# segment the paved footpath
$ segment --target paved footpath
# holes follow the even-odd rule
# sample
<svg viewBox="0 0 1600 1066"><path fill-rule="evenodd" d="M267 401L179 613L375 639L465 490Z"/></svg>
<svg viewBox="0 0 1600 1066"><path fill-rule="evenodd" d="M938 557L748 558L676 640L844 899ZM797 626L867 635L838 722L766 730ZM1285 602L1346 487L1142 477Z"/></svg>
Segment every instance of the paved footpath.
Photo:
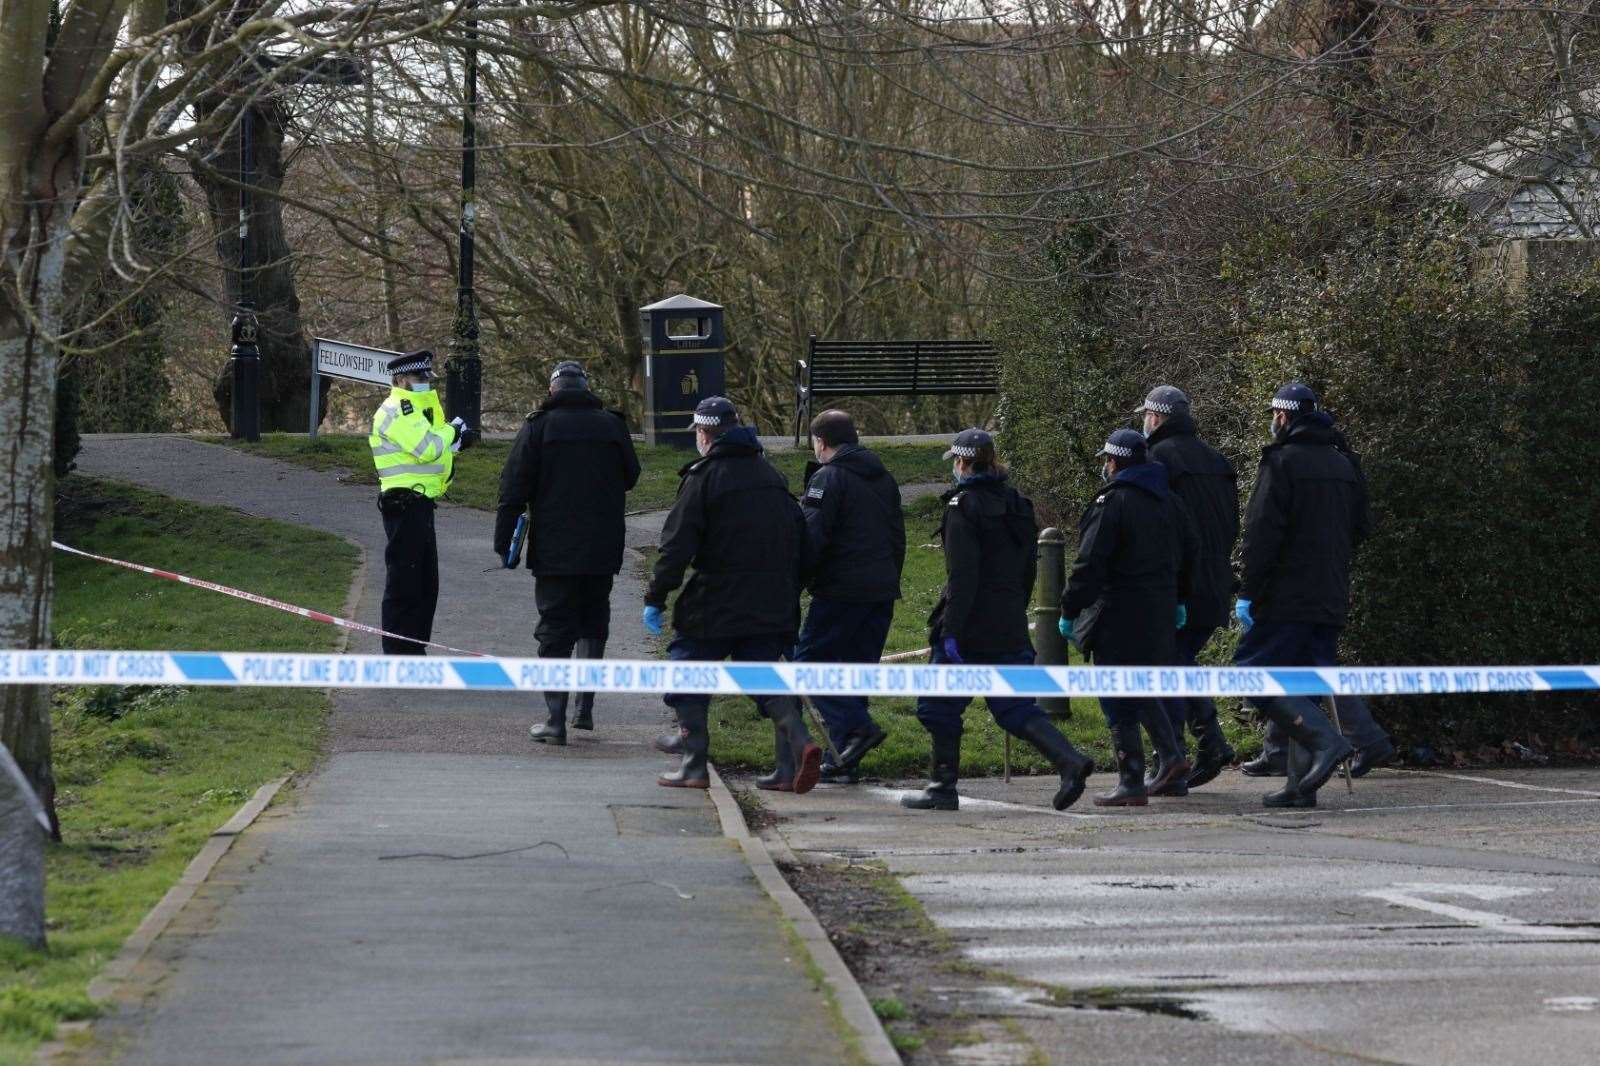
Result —
<svg viewBox="0 0 1600 1066"><path fill-rule="evenodd" d="M1351 796L1338 778L1323 789L1318 811L1268 813L1259 806L1265 783L1231 772L1184 800L1155 800L1144 810L1054 812L1045 807L1052 787L1041 777L963 782L963 809L954 813L909 812L897 806L900 785L821 789L805 797L761 794L781 821L776 831L801 859L883 863L954 938L968 960L1012 979L960 993L970 1014L1010 1019L1034 1045L989 1046L988 1064L1030 1063L1036 1047L1053 1062L1122 1066L1180 1063L1278 1066L1283 1063L1590 1064L1600 1051L1600 770L1428 773L1382 770L1357 783ZM1090 789L1107 787L1111 775L1096 774Z"/></svg>
<svg viewBox="0 0 1600 1066"><path fill-rule="evenodd" d="M308 1063L838 1063L846 1059L841 1039L778 914L719 825L706 794L659 788L653 778L671 762L645 747L665 718L654 697L600 697L593 737L571 731L566 749L546 749L526 737L543 701L519 695L409 693L359 690L335 693L328 759L242 837L153 952L141 975L157 992L99 1026L133 1063L303 1062ZM365 548L368 570L355 617L376 625L383 583L382 530L371 486L347 486L322 473L176 437L89 437L77 464L82 473L336 533ZM437 514L443 587L435 637L448 644L495 654L532 654L535 616L530 576L493 569L490 514L444 506ZM627 564L614 591L612 658L651 656L636 618L643 589ZM350 651L378 651L376 639L355 633ZM647 524L629 531L633 547L654 542Z"/></svg>

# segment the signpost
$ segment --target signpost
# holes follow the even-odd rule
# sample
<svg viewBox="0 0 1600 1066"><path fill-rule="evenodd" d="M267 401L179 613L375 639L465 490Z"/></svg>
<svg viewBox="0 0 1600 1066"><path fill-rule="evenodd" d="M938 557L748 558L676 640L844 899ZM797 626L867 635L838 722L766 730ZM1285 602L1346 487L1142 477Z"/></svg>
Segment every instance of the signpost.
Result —
<svg viewBox="0 0 1600 1066"><path fill-rule="evenodd" d="M325 338L315 338L312 350L309 435L311 439L316 440L320 419L321 377L326 376L367 383L389 388L393 380L387 369L388 362L402 353Z"/></svg>

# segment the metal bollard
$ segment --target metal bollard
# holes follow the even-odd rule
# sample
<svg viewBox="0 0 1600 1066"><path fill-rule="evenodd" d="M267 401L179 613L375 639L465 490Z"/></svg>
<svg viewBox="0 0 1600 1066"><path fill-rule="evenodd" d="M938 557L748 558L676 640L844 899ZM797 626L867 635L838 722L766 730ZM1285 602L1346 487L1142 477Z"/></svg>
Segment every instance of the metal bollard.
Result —
<svg viewBox="0 0 1600 1066"><path fill-rule="evenodd" d="M1043 530L1038 537L1038 565L1033 607L1031 612L1036 661L1041 665L1067 665L1069 661L1069 647L1057 628L1061 598L1065 581L1065 557L1066 537L1059 528L1050 527ZM1042 709L1052 718L1064 720L1071 716L1070 698L1051 697L1039 700Z"/></svg>

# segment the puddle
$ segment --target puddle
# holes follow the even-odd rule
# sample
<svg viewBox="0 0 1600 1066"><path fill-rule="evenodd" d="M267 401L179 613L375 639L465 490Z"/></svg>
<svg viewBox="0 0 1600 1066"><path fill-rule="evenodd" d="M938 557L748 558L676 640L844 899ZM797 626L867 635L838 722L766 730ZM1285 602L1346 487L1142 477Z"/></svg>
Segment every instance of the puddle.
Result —
<svg viewBox="0 0 1600 1066"><path fill-rule="evenodd" d="M1153 1015L1192 1021L1214 1021L1212 1016L1194 1005L1195 1001L1182 997L1152 994L1131 990L1104 989L1075 991L1058 989L1045 996L1030 998L1027 1002L1040 1006L1056 1009Z"/></svg>
<svg viewBox="0 0 1600 1066"><path fill-rule="evenodd" d="M1600 1008L1600 1000L1594 997L1576 996L1546 998L1543 1002L1544 1009L1549 1012L1594 1012Z"/></svg>

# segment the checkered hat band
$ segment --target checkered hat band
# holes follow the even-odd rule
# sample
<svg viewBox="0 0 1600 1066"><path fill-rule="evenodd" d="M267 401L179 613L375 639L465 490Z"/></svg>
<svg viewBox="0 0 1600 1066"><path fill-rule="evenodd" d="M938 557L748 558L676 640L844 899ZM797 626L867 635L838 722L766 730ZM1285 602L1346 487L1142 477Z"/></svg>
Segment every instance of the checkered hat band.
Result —
<svg viewBox="0 0 1600 1066"><path fill-rule="evenodd" d="M955 455L964 458L974 458L977 454L978 449L976 447L959 445L954 445L948 450Z"/></svg>
<svg viewBox="0 0 1600 1066"><path fill-rule="evenodd" d="M722 420L719 416L712 414L704 414L696 413L693 417L693 421L695 425L704 426L717 426L722 424Z"/></svg>
<svg viewBox="0 0 1600 1066"><path fill-rule="evenodd" d="M1301 411L1303 401L1290 399L1284 399L1274 398L1271 402L1271 407L1276 410L1291 411Z"/></svg>
<svg viewBox="0 0 1600 1066"><path fill-rule="evenodd" d="M1107 442L1104 447L1103 451L1107 454L1118 457L1124 458L1131 457L1134 453L1132 448L1121 446Z"/></svg>
<svg viewBox="0 0 1600 1066"><path fill-rule="evenodd" d="M1146 402L1144 406L1146 410L1160 414L1172 414L1176 405L1160 402Z"/></svg>
<svg viewBox="0 0 1600 1066"><path fill-rule="evenodd" d="M423 359L419 359L396 366L391 366L389 370L391 374L407 373L431 369L431 360Z"/></svg>

